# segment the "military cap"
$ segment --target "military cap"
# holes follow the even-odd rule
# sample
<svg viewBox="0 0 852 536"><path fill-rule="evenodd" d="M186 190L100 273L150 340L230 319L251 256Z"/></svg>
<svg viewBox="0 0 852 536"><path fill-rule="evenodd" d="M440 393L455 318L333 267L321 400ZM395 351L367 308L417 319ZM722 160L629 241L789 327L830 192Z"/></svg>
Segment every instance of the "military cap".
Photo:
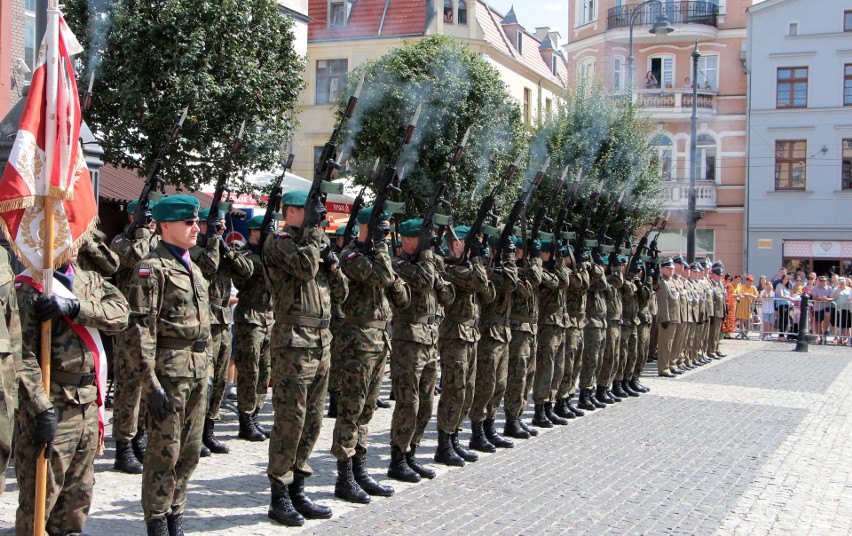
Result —
<svg viewBox="0 0 852 536"><path fill-rule="evenodd" d="M138 205L138 200L134 199L129 202L127 206L127 214L134 214ZM154 201L149 200L148 206L149 210L153 208L157 203Z"/></svg>
<svg viewBox="0 0 852 536"><path fill-rule="evenodd" d="M665 259L659 262L661 268L674 268L674 260L670 258Z"/></svg>
<svg viewBox="0 0 852 536"><path fill-rule="evenodd" d="M541 241L541 251L544 252L551 252L552 248L552 242L549 240L545 240Z"/></svg>
<svg viewBox="0 0 852 536"><path fill-rule="evenodd" d="M343 236L346 230L346 226L341 226L335 231L334 235L337 236ZM352 232L356 234L360 231L358 226L353 226L352 228Z"/></svg>
<svg viewBox="0 0 852 536"><path fill-rule="evenodd" d="M520 248L524 245L522 237L516 237L518 236L514 237L514 241L516 248Z"/></svg>
<svg viewBox="0 0 852 536"><path fill-rule="evenodd" d="M721 267L717 267L712 269L712 273L716 275L720 276L724 275L724 271Z"/></svg>
<svg viewBox="0 0 852 536"><path fill-rule="evenodd" d="M205 207L199 211L198 216L200 220L205 221L209 218L210 207ZM218 213L219 219L225 218L225 211L219 208Z"/></svg>
<svg viewBox="0 0 852 536"><path fill-rule="evenodd" d="M154 219L160 222L172 222L190 219L198 217L200 203L198 199L189 195L177 194L162 199L152 210L152 215Z"/></svg>
<svg viewBox="0 0 852 536"><path fill-rule="evenodd" d="M628 261L627 257L623 256L621 256L620 255L619 260L621 264L626 264Z"/></svg>
<svg viewBox="0 0 852 536"><path fill-rule="evenodd" d="M636 264L637 269L642 269L644 268L644 264L642 260L641 259L637 259Z"/></svg>
<svg viewBox="0 0 852 536"><path fill-rule="evenodd" d="M365 224L369 222L370 216L373 210L372 206L361 209L358 213L356 219L359 224ZM387 211L383 211L381 214L381 220L389 220L391 216L391 213Z"/></svg>
<svg viewBox="0 0 852 536"><path fill-rule="evenodd" d="M681 256L678 256L672 259L673 263L678 264L680 264L686 267L689 267L689 263Z"/></svg>
<svg viewBox="0 0 852 536"><path fill-rule="evenodd" d="M247 231L256 230L260 230L264 217L263 215L254 216L254 217L247 221L245 227Z"/></svg>
<svg viewBox="0 0 852 536"><path fill-rule="evenodd" d="M417 237L422 229L424 221L422 218L416 218L407 220L399 225L398 230L399 234L404 237Z"/></svg>
<svg viewBox="0 0 852 536"><path fill-rule="evenodd" d="M453 229L456 236L459 240L465 239L470 231L470 226L458 226ZM450 235L448 234L448 240L450 239Z"/></svg>
<svg viewBox="0 0 852 536"><path fill-rule="evenodd" d="M308 195L308 191L298 190L287 192L287 193L283 195L282 200L282 206L304 207L307 200Z"/></svg>
<svg viewBox="0 0 852 536"><path fill-rule="evenodd" d="M692 262L694 263L690 267L692 271L698 272L702 272L703 270L701 263L697 262Z"/></svg>
<svg viewBox="0 0 852 536"><path fill-rule="evenodd" d="M717 261L712 264L712 268L720 268L720 269L724 268L724 263L721 261Z"/></svg>

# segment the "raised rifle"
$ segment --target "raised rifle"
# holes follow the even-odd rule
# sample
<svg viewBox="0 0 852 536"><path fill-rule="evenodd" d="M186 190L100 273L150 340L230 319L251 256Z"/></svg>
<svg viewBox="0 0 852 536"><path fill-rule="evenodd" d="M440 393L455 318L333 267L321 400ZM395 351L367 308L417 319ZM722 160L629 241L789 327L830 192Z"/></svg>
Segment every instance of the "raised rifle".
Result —
<svg viewBox="0 0 852 536"><path fill-rule="evenodd" d="M218 215L224 194L230 191L228 187L228 179L233 162L234 157L240 152L242 143L242 138L244 131L245 121L243 121L238 134L233 143L230 149L223 167L218 176L206 223L207 224L205 238L208 239L212 236L218 233L222 225ZM230 204L226 202L225 212L230 210Z"/></svg>
<svg viewBox="0 0 852 536"><path fill-rule="evenodd" d="M662 224L658 227L658 231L648 247L648 251L652 256L656 258L659 253L659 249L657 247L657 243L661 232L665 230L670 216L670 211L667 211L666 215L663 220Z"/></svg>
<svg viewBox="0 0 852 536"><path fill-rule="evenodd" d="M630 260L628 272L635 270L638 273L638 261L647 245L650 233L659 225L663 215L661 214L656 216L655 220L653 221L637 244L636 248L632 255Z"/></svg>
<svg viewBox="0 0 852 536"><path fill-rule="evenodd" d="M365 184L354 199L351 209L349 217L343 233L344 239L344 246L357 237L357 236L354 230L357 222L357 215L364 206L364 195L368 184ZM367 183L371 183L375 180L377 169L379 162L378 156L375 161L372 169L369 173Z"/></svg>
<svg viewBox="0 0 852 536"><path fill-rule="evenodd" d="M287 171L292 168L295 154L290 153L284 163L284 168L281 173L274 181L269 195L265 214L260 228L261 234L261 251L266 238L269 234L275 230L272 224L273 220L280 221L284 219L281 213L281 206L283 195L283 184Z"/></svg>
<svg viewBox="0 0 852 536"><path fill-rule="evenodd" d="M139 196L134 214L134 220L129 227L126 235L128 239L133 240L137 229L147 225L151 222L150 201L157 201L163 197L155 190L165 182L161 175L165 156L178 139L188 112L188 106L183 111L180 119L174 126L172 132L160 149L147 174L145 183Z"/></svg>
<svg viewBox="0 0 852 536"><path fill-rule="evenodd" d="M598 254L602 255L603 251L604 241L608 239L606 235L610 224L618 211L619 211L624 195L624 191L622 191L613 207L607 212L602 223L598 229L596 236L596 243L594 247Z"/></svg>
<svg viewBox="0 0 852 536"><path fill-rule="evenodd" d="M515 201L504 224L498 240L496 250L492 257L495 262L499 261L508 244L509 238L513 233L515 224L519 219L531 200L536 187L542 182L550 163L550 156L548 155L542 167L538 170L533 178L528 184L528 189L522 193L518 200Z"/></svg>
<svg viewBox="0 0 852 536"><path fill-rule="evenodd" d="M598 186L597 190L593 195L587 207L576 233L575 242L577 250L580 255L589 247L594 245L592 241L587 240L591 218L599 202L603 186L602 180Z"/></svg>
<svg viewBox="0 0 852 536"><path fill-rule="evenodd" d="M637 219L641 211L641 205L637 203L630 217L625 220L622 228L618 237L613 243L616 253L628 256L632 256L633 252L631 240L630 238L633 230L631 226L633 222ZM628 273L635 273L633 264L628 264Z"/></svg>
<svg viewBox="0 0 852 536"><path fill-rule="evenodd" d="M579 172L577 178L574 180L565 205L560 208L556 219L553 223L553 234L551 255L553 259L558 259L562 257L562 246L569 237L564 230L567 226L567 219L568 213L574 201L574 197L579 186ZM556 186L556 195L560 191L567 177L570 166L566 166L562 176Z"/></svg>

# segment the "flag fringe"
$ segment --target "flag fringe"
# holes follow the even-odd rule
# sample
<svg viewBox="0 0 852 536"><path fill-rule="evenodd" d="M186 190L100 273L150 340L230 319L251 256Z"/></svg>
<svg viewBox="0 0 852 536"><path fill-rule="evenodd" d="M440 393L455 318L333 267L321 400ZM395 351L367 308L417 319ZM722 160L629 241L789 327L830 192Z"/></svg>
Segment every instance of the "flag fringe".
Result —
<svg viewBox="0 0 852 536"><path fill-rule="evenodd" d="M26 196L0 202L0 213L2 213L29 208L36 205L36 196Z"/></svg>

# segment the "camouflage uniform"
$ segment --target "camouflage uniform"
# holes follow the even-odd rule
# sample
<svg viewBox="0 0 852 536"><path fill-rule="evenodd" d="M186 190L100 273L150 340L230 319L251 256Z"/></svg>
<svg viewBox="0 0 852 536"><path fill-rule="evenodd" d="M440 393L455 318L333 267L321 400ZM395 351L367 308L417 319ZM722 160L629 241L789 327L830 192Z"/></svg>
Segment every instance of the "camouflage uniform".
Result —
<svg viewBox="0 0 852 536"><path fill-rule="evenodd" d="M440 306L452 303L455 297L454 287L442 277L431 249L421 253L418 261L404 252L393 266L395 273L407 284L411 294L410 304L406 307L397 307L394 314L392 355L393 367L392 372L395 401L390 433L391 445L406 453L410 447L418 447L433 413L434 390L437 377L438 355L437 347L439 326L437 314Z"/></svg>
<svg viewBox="0 0 852 536"><path fill-rule="evenodd" d="M565 364L562 379L555 394L557 400L570 398L575 390L582 362L583 342L583 329L585 322L586 293L589 287L589 263L580 261L572 272L566 292L566 320L567 328L565 336Z"/></svg>
<svg viewBox="0 0 852 536"><path fill-rule="evenodd" d="M248 277L234 275L234 283L239 292L239 300L234 311L234 339L239 342L234 349L234 357L237 374L237 404L240 412L251 414L263 406L268 388L270 373L270 336L274 319L271 294L265 280L259 246L248 243L242 253L252 266L252 274Z"/></svg>
<svg viewBox="0 0 852 536"><path fill-rule="evenodd" d="M340 396L333 435L332 454L341 462L355 457L362 458L366 455L368 427L374 412L384 375L386 358L391 346L387 326L391 316L390 297L397 308L407 308L410 302L410 291L405 283L394 272L386 243L374 244L374 255L363 254L360 242L352 241L341 253L341 268L349 282L349 294L341 307L345 316L340 332L340 337L334 341L335 352L339 357Z"/></svg>
<svg viewBox="0 0 852 536"><path fill-rule="evenodd" d="M526 378L535 371L535 354L537 346L536 341L539 312L539 300L538 289L542 279L542 262L540 257L522 261L518 271L519 281L513 298L510 316L511 340L509 349L507 385L505 394L504 409L508 416L517 418L521 416L526 406L528 393L531 388Z"/></svg>
<svg viewBox="0 0 852 536"><path fill-rule="evenodd" d="M713 308L713 314L707 340L707 354L711 356L721 357L720 352L719 343L721 335L721 327L725 314L725 302L726 292L724 284L720 281L715 281L711 279L710 283L711 285L712 298L714 303Z"/></svg>
<svg viewBox="0 0 852 536"><path fill-rule="evenodd" d="M0 495L5 490L6 480L6 470L12 454L12 440L14 424L14 415L17 398L17 370L20 366L21 354L21 329L17 297L13 287L14 274L9 263L9 256L5 249L0 248L0 316L0 365Z"/></svg>
<svg viewBox="0 0 852 536"><path fill-rule="evenodd" d="M653 287L653 278L647 275L641 286L637 290L637 297L639 310L638 317L639 324L637 330L637 357L632 373L629 368L627 369L628 380L633 381L638 381L644 368L647 359L649 354L650 334L651 326L654 321L654 315L656 312L656 296Z"/></svg>
<svg viewBox="0 0 852 536"><path fill-rule="evenodd" d="M48 465L45 529L49 535L79 533L83 531L92 500L94 481L93 463L100 441L97 403L98 389L95 383L95 356L63 317L52 320L51 349L51 376L50 393L45 392L39 360L42 323L37 320L34 309L34 300L42 294L26 283L16 282L22 333L22 356L19 374L19 409L17 415L19 431L16 442L15 459L19 503L16 519L16 534L33 534L36 461L40 454L31 438L35 425L35 416L46 410L54 408L58 424ZM128 304L120 292L97 273L76 269L70 277L57 275L63 282L53 284L69 284L80 305L80 313L72 320L74 324L98 329L107 334L113 334L126 329L128 318Z"/></svg>
<svg viewBox="0 0 852 536"><path fill-rule="evenodd" d="M564 339L566 323L565 312L565 290L570 284L571 270L561 263L548 269L546 262L542 277L539 301L540 311L539 318L538 341L533 392L534 405L542 405L551 401L554 394L554 379L557 375L564 367ZM562 378L563 374L559 373L556 385Z"/></svg>
<svg viewBox="0 0 852 536"><path fill-rule="evenodd" d="M633 274L628 274L628 277L620 289L620 294L622 305L621 340L619 366L613 378L615 382L629 381L634 371L637 359L637 330L639 323L639 302L638 291L642 286L640 280L632 278Z"/></svg>
<svg viewBox="0 0 852 536"><path fill-rule="evenodd" d="M320 246L329 242L320 227L307 228L300 239L300 229L289 227L287 231L267 236L263 248L263 261L271 292L275 319L270 340L272 367L274 422L270 440L267 475L274 486L284 487L292 483L295 475L309 478L313 473L308 461L320 432L327 385L332 334L328 328L333 300L342 302L347 295L347 283L340 270L332 271L325 269L320 259Z"/></svg>
<svg viewBox="0 0 852 536"><path fill-rule="evenodd" d="M597 369L601 361L604 348L606 325L606 304L604 293L608 286L603 267L593 263L588 270L590 279L585 312L586 323L584 327L583 338L583 354L579 380L580 388L586 390L594 388Z"/></svg>
<svg viewBox="0 0 852 536"><path fill-rule="evenodd" d="M79 249L79 253L75 265L81 269L88 271L93 271L97 272L105 278L113 275L120 269L120 260L117 254L104 243L106 237L100 230L94 230L92 234L85 240Z"/></svg>
<svg viewBox="0 0 852 536"><path fill-rule="evenodd" d="M619 292L624 283L624 277L619 266L611 266L611 273L606 276L608 285L603 294L606 305L606 339L604 347L603 358L599 363L596 373L596 381L598 386L609 388L619 367L621 345L620 344L622 313L622 306L621 297Z"/></svg>
<svg viewBox="0 0 852 536"><path fill-rule="evenodd" d="M210 335L208 285L199 266L192 262L187 251L179 259L180 249L161 242L135 269L129 282L128 295L131 311L127 338L135 351L128 354L133 365L134 377L139 379L145 393L162 386L169 404L164 420L159 420L150 412L147 417L148 443L144 463L142 486L142 505L146 522L173 515L181 515L185 509L187 484L199 460L203 422L206 409Z"/></svg>

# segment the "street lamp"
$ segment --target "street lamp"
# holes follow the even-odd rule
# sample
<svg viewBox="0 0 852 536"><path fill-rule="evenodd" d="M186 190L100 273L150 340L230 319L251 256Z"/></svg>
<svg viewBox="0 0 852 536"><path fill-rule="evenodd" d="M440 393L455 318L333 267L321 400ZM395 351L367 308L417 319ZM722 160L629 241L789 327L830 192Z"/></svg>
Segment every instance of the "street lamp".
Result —
<svg viewBox="0 0 852 536"><path fill-rule="evenodd" d="M689 263L694 262L695 258L697 212L696 209L696 183L698 170L697 147L697 112L698 62L701 55L698 49L698 40L696 40L693 52L691 53L692 61L692 104L691 123L690 156L691 165L689 181L688 200L688 205L686 218L687 222L687 259Z"/></svg>
<svg viewBox="0 0 852 536"><path fill-rule="evenodd" d="M633 102L633 66L634 62L633 47L633 29L637 15L645 6L652 5L659 5L662 9L662 4L661 0L647 0L637 5L631 10L629 25L629 46L628 69L628 83L631 105ZM649 32L656 35L659 41L662 41L666 36L674 31L674 27L670 23L666 16L661 10L656 19Z"/></svg>

